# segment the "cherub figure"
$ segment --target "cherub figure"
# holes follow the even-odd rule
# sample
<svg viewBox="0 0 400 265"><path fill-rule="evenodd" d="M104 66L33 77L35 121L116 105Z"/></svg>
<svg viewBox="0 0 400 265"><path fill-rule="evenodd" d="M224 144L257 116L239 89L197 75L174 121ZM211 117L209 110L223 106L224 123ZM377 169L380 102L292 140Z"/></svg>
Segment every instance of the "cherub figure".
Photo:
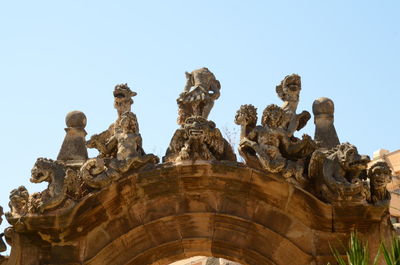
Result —
<svg viewBox="0 0 400 265"><path fill-rule="evenodd" d="M177 100L178 105L179 109L178 124L183 126L187 118L194 116L200 116L207 119L210 112L214 104L214 101L219 98L220 94L220 90L221 86L219 81L215 77L213 73L207 68L204 67L199 69L195 70L190 73L186 72L186 77L187 81L183 91Z"/></svg>
<svg viewBox="0 0 400 265"><path fill-rule="evenodd" d="M276 86L276 92L280 99L284 102L282 108L285 113L284 121L281 126L287 131L289 137L292 137L295 131L303 128L311 117L310 113L306 111L301 112L300 114L296 114L297 107L299 102L299 98L301 87L301 80L300 76L296 74L292 74L287 76L282 80L280 84Z"/></svg>
<svg viewBox="0 0 400 265"><path fill-rule="evenodd" d="M313 140L307 135L303 135L303 139L296 142L292 142L289 137L287 132L281 127L285 118L285 114L284 110L276 105L273 104L266 107L263 113L262 120L262 126L255 126L257 118L246 117L246 114L256 113L255 108L251 105L246 105L237 112L235 122L242 126L241 140L239 146L239 152L247 154L244 158L254 164L254 159L247 158L256 156L260 164L263 169L273 173L282 173L285 178L300 184L304 182L303 174L304 162L302 159L293 160L288 158L285 154L295 154L302 153L307 156L315 149ZM248 122L251 122L253 128L248 127ZM253 108L253 111L248 111L249 108ZM245 114L244 109L248 110Z"/></svg>

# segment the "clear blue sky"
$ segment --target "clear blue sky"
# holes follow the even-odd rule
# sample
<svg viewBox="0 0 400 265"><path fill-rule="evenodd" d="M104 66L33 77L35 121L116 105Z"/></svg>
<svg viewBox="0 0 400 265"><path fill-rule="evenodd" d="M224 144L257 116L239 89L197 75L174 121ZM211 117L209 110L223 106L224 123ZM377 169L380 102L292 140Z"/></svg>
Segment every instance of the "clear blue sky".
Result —
<svg viewBox="0 0 400 265"><path fill-rule="evenodd" d="M7 210L9 190L24 184L30 192L43 190L45 185L29 183L30 171L37 157L56 158L64 136L64 115L71 110L82 110L88 117L87 131L89 135L103 131L116 119L112 93L115 84L127 82L138 94L132 110L138 115L145 151L163 155L176 127L177 108L175 100L186 82L184 73L204 66L213 71L222 84L221 96L210 115L219 128L239 129L233 122L235 113L241 104L254 104L260 112L270 103L282 104L275 93L275 87L286 74L297 73L302 76L301 104L298 109L311 111L312 102L323 95L333 99L336 107L335 124L341 142L348 141L356 145L361 153L371 155L378 148L393 150L400 149L399 133L400 63L400 4L399 0L387 1L236 1L4 1L0 2L0 116L2 147L0 154L1 180L0 204ZM303 132L314 135L314 126L311 119Z"/></svg>

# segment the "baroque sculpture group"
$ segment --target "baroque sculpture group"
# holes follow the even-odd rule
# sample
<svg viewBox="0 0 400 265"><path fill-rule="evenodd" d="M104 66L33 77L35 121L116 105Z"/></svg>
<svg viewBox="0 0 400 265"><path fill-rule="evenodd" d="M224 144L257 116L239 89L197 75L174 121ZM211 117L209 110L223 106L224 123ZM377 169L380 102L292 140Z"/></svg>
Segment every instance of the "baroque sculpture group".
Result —
<svg viewBox="0 0 400 265"><path fill-rule="evenodd" d="M370 157L358 154L356 146L346 143L340 143L334 127L334 102L327 98L318 98L313 105L315 132L314 139L305 133L300 140L293 134L305 126L311 117L308 111L297 112L301 87L301 79L299 75L293 74L285 77L276 88L277 95L283 102L282 106L272 105L266 106L262 113L261 124L257 125L257 110L252 104L242 105L236 114L234 121L241 129L238 151L243 158L245 166L274 175L307 191L327 204L355 204L388 205L391 197L385 186L391 181L391 170L384 161L377 161L370 165ZM86 117L82 112L76 111L70 112L66 118L66 135L57 160L38 158L33 168L30 181L35 183L48 182L48 188L41 192L30 194L23 185L11 191L9 205L10 211L4 215L13 226L6 229L4 234L7 242L11 244L13 231L16 226L23 226L22 217L44 215L53 212L62 214L63 210L70 209L82 199L107 187L132 173L150 170L162 166L158 157L152 154L147 154L142 147L142 140L136 115L131 111L132 99L136 94L125 84L118 84L114 90L114 105L118 114L118 119L103 132L93 135L86 143L85 136ZM162 164L203 163L203 161L239 164L234 151L214 122L207 119L216 99L220 97L220 83L209 69L201 68L186 74L186 85L177 100L179 112L177 121L180 127L175 131L165 155L162 159ZM95 158L88 158L87 148L97 148L99 155ZM5 244L0 241L0 249L5 251Z"/></svg>

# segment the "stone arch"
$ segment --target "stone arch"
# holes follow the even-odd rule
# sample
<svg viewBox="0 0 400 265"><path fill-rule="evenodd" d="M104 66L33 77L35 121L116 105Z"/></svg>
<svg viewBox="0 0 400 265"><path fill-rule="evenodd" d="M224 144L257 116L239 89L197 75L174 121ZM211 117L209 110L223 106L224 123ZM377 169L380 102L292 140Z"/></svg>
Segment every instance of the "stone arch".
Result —
<svg viewBox="0 0 400 265"><path fill-rule="evenodd" d="M386 223L386 208L364 205L333 206L322 202L306 191L287 182L278 175L269 174L248 168L239 163L207 162L198 162L194 164L183 164L179 165L163 164L144 172L128 174L108 187L89 195L82 201L66 210L41 216L31 216L22 220L24 226L16 229L25 251L13 247L10 259L21 261L13 264L80 264L93 265L102 264L125 265L164 265L196 255L221 257L247 265L303 264L325 264L332 259L329 243L340 249L340 240L346 241L351 230L356 229L370 238L390 234L390 225ZM27 262L26 252L37 253L32 262ZM377 245L370 241L370 245L373 249Z"/></svg>

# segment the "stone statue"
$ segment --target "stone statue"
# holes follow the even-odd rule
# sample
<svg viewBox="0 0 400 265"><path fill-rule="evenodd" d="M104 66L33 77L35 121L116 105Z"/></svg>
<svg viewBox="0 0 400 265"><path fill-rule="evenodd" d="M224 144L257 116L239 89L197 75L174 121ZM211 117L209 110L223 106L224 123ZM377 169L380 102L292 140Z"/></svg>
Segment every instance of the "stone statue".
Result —
<svg viewBox="0 0 400 265"><path fill-rule="evenodd" d="M66 165L80 167L88 159L88 155L85 143L85 137L87 134L85 130L86 122L86 117L84 113L79 111L71 111L66 116L66 123L67 127L65 130L67 134L64 139L62 146L58 155L57 160L63 161Z"/></svg>
<svg viewBox="0 0 400 265"><path fill-rule="evenodd" d="M263 113L262 120L262 126L256 126L257 119L255 106L249 105L243 105L238 111L235 118L235 123L241 126L241 138L239 146L239 152L244 158L247 163L255 166L259 165L263 169L269 172L276 173L281 173L287 180L295 182L299 184L304 183L303 173L304 169L304 158L311 155L315 148L315 144L309 135L303 135L303 139L295 142L291 141L289 135L286 130L282 128L286 113L283 109L273 104L266 107Z"/></svg>
<svg viewBox="0 0 400 265"><path fill-rule="evenodd" d="M178 106L179 107L178 124L183 126L184 123L188 117L193 116L200 116L207 119L210 112L214 104L214 101L219 98L220 94L220 90L221 86L219 81L215 77L213 73L207 68L204 67L199 69L195 70L190 73L186 72L186 77L187 81L183 92L179 96L177 100Z"/></svg>
<svg viewBox="0 0 400 265"><path fill-rule="evenodd" d="M370 180L370 187L371 195L370 202L376 205L389 205L391 197L390 192L386 189L387 184L391 182L392 178L392 172L389 166L385 161L381 160L376 160L378 161L373 162L368 171L368 177Z"/></svg>
<svg viewBox="0 0 400 265"><path fill-rule="evenodd" d="M29 209L29 204L28 206L30 196L28 191L24 186L20 186L16 189L13 189L10 193L9 197L10 201L8 205L9 205L10 209L10 212L7 212L6 215L7 218L13 216L23 216L27 214Z"/></svg>
<svg viewBox="0 0 400 265"><path fill-rule="evenodd" d="M159 162L158 157L151 154L143 154L143 151L141 147L142 141L141 137L137 129L137 121L135 115L131 112L125 112L120 118L114 126L114 135L111 136L105 146L107 152L116 148L116 157L108 158L98 158L87 161L81 169L81 175L86 184L94 188L101 188L108 185L113 181L115 181L124 173L131 169L139 169L148 164L156 164Z"/></svg>
<svg viewBox="0 0 400 265"><path fill-rule="evenodd" d="M142 139L139 131L139 127L136 116L131 110L131 106L133 103L132 97L136 96L136 92L131 91L127 84L120 84L115 86L114 95L114 106L117 110L118 116L117 120L105 131L97 135L93 135L87 143L88 147L98 149L100 154L97 159L89 159L82 167L80 171L80 175L86 184L93 188L101 188L106 186L120 178L122 173L132 170L139 170L147 166L153 165L159 163L159 158L152 154L146 154L142 147Z"/></svg>
<svg viewBox="0 0 400 265"><path fill-rule="evenodd" d="M10 194L10 200L9 205L12 212L6 213L7 218L23 216L32 213L40 213L60 207L68 198L73 199L78 199L83 196L80 184L83 182L78 179L76 171L70 168L67 168L63 162L44 158L38 158L32 169L30 181L33 183L49 182L48 187L44 191L30 194L24 186L21 186L17 189L12 190Z"/></svg>
<svg viewBox="0 0 400 265"><path fill-rule="evenodd" d="M46 210L52 209L60 206L67 197L67 193L69 188L74 184L75 176L75 170L67 169L64 163L58 161L54 161L50 159L42 158L38 158L31 172L31 177L30 181L34 183L48 182L48 188L36 195L37 197L33 199L36 201L36 207L41 214Z"/></svg>
<svg viewBox="0 0 400 265"><path fill-rule="evenodd" d="M334 203L346 202L359 203L364 203L369 198L370 194L368 185L366 181L366 172L367 166L370 160L368 156L363 155L359 155L356 147L348 143L343 143L330 150L323 149L319 149L314 152L311 158L309 166L309 174L314 184L314 191L317 197L327 202Z"/></svg>
<svg viewBox="0 0 400 265"><path fill-rule="evenodd" d="M163 162L177 162L184 161L207 160L221 160L236 161L236 156L228 142L224 139L220 131L216 126L214 122L206 120L206 119L200 116L192 116L187 118L181 129L177 129L163 158Z"/></svg>
<svg viewBox="0 0 400 265"><path fill-rule="evenodd" d="M301 87L301 80L300 76L296 74L292 74L287 76L282 80L280 84L276 86L276 92L280 99L284 102L282 108L285 113L284 121L282 126L287 132L289 137L293 136L294 132L303 128L311 117L310 113L306 111L301 112L300 114L296 114L297 107L299 102L299 98Z"/></svg>
<svg viewBox="0 0 400 265"><path fill-rule="evenodd" d="M332 100L328 98L322 97L315 100L312 107L314 116L315 130L314 140L315 140L319 148L323 148L330 149L335 147L340 144L334 125L334 104Z"/></svg>
<svg viewBox="0 0 400 265"><path fill-rule="evenodd" d="M139 127L136 116L135 114L131 112L131 105L134 103L132 98L138 94L135 92L131 91L127 84L119 84L115 86L113 96L114 94L114 107L117 111L118 117L116 122L110 125L108 129L102 133L93 135L87 143L87 147L92 148L96 148L99 152L99 157L116 157L117 149L117 145L113 145L109 146L111 142L110 140L115 134L115 128L121 118L122 114L129 112L134 120L135 124L135 133L140 136L139 131ZM141 153L145 154L144 153L140 144Z"/></svg>
<svg viewBox="0 0 400 265"><path fill-rule="evenodd" d="M215 77L213 73L206 68L201 68L186 74L187 82L184 91L177 100L178 108L179 106L178 123L182 128L177 129L171 140L170 144L163 159L163 162L174 162L204 160L212 161L213 160L219 160L236 161L236 157L230 144L225 140L213 121L206 120L214 104L214 100L218 99L220 95L220 83Z"/></svg>

